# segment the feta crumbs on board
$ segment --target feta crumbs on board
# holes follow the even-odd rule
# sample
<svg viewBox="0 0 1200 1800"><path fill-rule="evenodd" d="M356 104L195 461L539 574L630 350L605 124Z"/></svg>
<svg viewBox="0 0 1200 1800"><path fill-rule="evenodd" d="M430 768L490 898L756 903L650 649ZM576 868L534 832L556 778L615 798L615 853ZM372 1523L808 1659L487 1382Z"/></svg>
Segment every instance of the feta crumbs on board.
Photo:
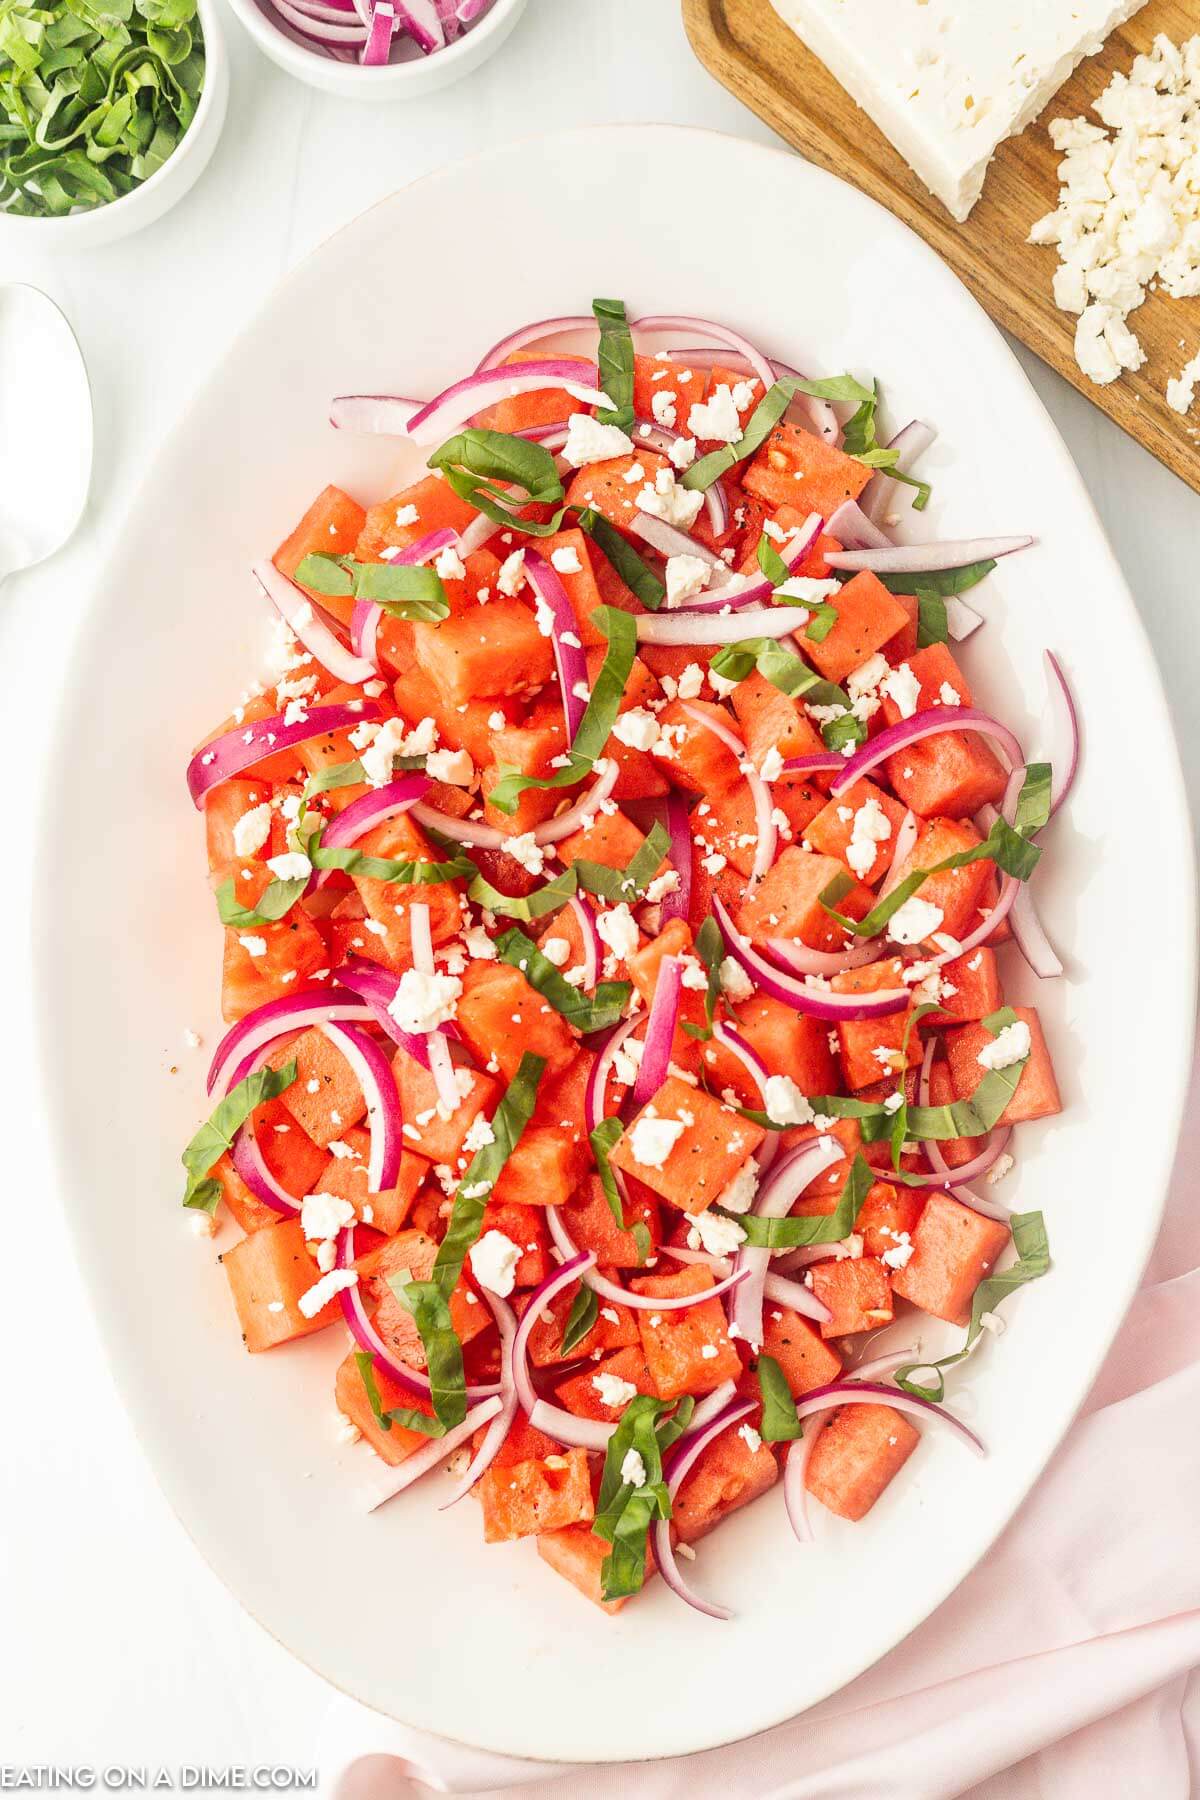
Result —
<svg viewBox="0 0 1200 1800"><path fill-rule="evenodd" d="M1058 308L1077 315L1075 360L1092 381L1103 386L1145 362L1144 350L1126 321L1154 287L1177 299L1200 295L1200 191L1195 178L1200 151L1200 36L1178 45L1160 33L1149 53L1136 57L1128 74L1117 71L1093 107L1101 127L1081 117L1054 119L1049 127L1052 144L1062 153L1058 209L1035 223L1028 236L1031 244L1057 247L1060 262L1052 284ZM1200 359L1194 359L1167 387L1168 404L1179 413L1188 412L1200 374Z"/></svg>

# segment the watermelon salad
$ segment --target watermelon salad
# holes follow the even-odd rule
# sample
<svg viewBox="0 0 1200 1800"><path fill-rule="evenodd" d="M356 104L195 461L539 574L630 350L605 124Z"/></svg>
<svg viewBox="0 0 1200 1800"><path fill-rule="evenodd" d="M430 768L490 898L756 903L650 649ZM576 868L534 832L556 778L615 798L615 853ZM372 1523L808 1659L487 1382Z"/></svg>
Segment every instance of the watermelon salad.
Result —
<svg viewBox="0 0 1200 1800"><path fill-rule="evenodd" d="M333 401L333 426L421 447L422 477L372 506L329 486L254 576L278 628L272 671L198 747L187 770L224 937L221 1040L208 1077L210 1115L185 1152L186 1205L205 1232L228 1214L243 1235L220 1257L245 1347L255 1355L327 1331L341 1435L362 1442L372 1507L423 1480L441 1508L473 1496L487 1542L532 1537L543 1561L610 1612L656 1575L701 1612L729 1616L694 1584L695 1541L778 1482L797 1538L810 1540L809 1496L843 1519L862 1520L932 1428L985 1448L944 1402L947 1372L1003 1328L1003 1297L1050 1267L1043 1217L1002 1204L1020 1127L1061 1110L1038 1010L1005 1001L1009 969L1063 975L1029 897L1043 830L1071 787L1079 751L1075 710L1060 663L1047 654L1046 760L1031 760L1009 726L974 703L969 668L986 653L986 576L1028 538L936 542L920 525L930 488L913 469L934 433L918 421L880 444L877 387L846 374L808 380L719 323L670 315L629 321L621 301L597 300L592 315L544 320L513 333L433 400L358 394ZM921 1355L930 1319L959 1328L945 1356Z"/></svg>

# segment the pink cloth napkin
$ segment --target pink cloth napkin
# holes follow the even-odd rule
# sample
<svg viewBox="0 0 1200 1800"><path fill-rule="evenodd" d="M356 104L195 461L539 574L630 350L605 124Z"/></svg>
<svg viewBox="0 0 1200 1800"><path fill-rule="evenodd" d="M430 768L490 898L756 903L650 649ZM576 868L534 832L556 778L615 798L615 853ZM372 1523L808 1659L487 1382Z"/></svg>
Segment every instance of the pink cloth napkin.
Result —
<svg viewBox="0 0 1200 1800"><path fill-rule="evenodd" d="M430 1791L518 1800L679 1800L717 1793L731 1800L1096 1800L1096 1795L1184 1800L1200 1790L1200 1219L1191 1172L1200 1153L1200 1070L1197 1065L1166 1218L1142 1287L1084 1408L1040 1482L991 1553L946 1603L899 1647L841 1692L788 1724L735 1747L662 1763L564 1768L485 1755L399 1726L348 1700L331 1705L318 1754L325 1792L339 1800L396 1800Z"/></svg>

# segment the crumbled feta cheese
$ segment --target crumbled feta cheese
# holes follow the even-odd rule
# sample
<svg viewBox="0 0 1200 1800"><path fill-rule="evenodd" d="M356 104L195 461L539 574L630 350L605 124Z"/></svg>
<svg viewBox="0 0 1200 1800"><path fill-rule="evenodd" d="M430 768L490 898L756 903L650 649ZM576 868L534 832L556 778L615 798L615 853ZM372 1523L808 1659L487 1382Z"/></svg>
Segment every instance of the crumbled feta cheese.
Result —
<svg viewBox="0 0 1200 1800"><path fill-rule="evenodd" d="M921 687L920 683L907 661L890 671L878 685L893 700L903 720L913 716L917 710Z"/></svg>
<svg viewBox="0 0 1200 1800"><path fill-rule="evenodd" d="M651 408L654 419L662 427L669 430L675 427L677 420L677 391L669 389L659 389L652 395Z"/></svg>
<svg viewBox="0 0 1200 1800"><path fill-rule="evenodd" d="M705 401L693 404L688 415L688 430L695 438L731 443L742 437L742 428L737 405L730 385L723 383L715 388Z"/></svg>
<svg viewBox="0 0 1200 1800"><path fill-rule="evenodd" d="M232 834L235 853L238 858L251 858L266 842L270 834L271 824L271 809L269 803L264 802L241 815L234 825Z"/></svg>
<svg viewBox="0 0 1200 1800"><path fill-rule="evenodd" d="M899 907L888 923L887 932L890 939L898 944L911 945L921 943L941 927L944 917L942 909L914 894Z"/></svg>
<svg viewBox="0 0 1200 1800"><path fill-rule="evenodd" d="M573 574L582 572L582 565L577 551L571 544L555 549L551 554L551 565L559 573Z"/></svg>
<svg viewBox="0 0 1200 1800"><path fill-rule="evenodd" d="M1189 412L1194 400L1196 387L1200 380L1200 351L1185 364L1179 376L1169 380L1166 389L1166 396L1168 404L1173 410L1183 415Z"/></svg>
<svg viewBox="0 0 1200 1800"><path fill-rule="evenodd" d="M660 730L658 721L653 714L643 707L633 707L618 715L613 728L613 735L623 744L642 751L648 751L657 741Z"/></svg>
<svg viewBox="0 0 1200 1800"><path fill-rule="evenodd" d="M647 1473L643 1457L636 1449L631 1447L624 1456L620 1470L621 1481L637 1488L643 1487L647 1479Z"/></svg>
<svg viewBox="0 0 1200 1800"><path fill-rule="evenodd" d="M456 545L448 545L438 555L435 562L435 570L441 580L464 580L466 573L465 565Z"/></svg>
<svg viewBox="0 0 1200 1800"><path fill-rule="evenodd" d="M599 936L617 958L626 962L637 949L640 938L638 926L631 913L628 904L622 903L597 915L596 928Z"/></svg>
<svg viewBox="0 0 1200 1800"><path fill-rule="evenodd" d="M1006 1177L1015 1165L1015 1159L1009 1152L1003 1152L987 1172L985 1179L989 1185L995 1185Z"/></svg>
<svg viewBox="0 0 1200 1800"><path fill-rule="evenodd" d="M751 1454L756 1454L762 1444L761 1434L747 1422L739 1426L737 1435L742 1438Z"/></svg>
<svg viewBox="0 0 1200 1800"><path fill-rule="evenodd" d="M692 466L697 456L698 446L695 437L679 436L674 440L669 451L669 458L676 470L682 473Z"/></svg>
<svg viewBox="0 0 1200 1800"><path fill-rule="evenodd" d="M323 1192L315 1192L303 1197L300 1216L304 1237L309 1240L330 1240L355 1219L355 1209L351 1202L339 1196Z"/></svg>
<svg viewBox="0 0 1200 1800"><path fill-rule="evenodd" d="M976 1060L979 1065L990 1071L999 1071L1009 1067L1029 1056L1032 1046L1030 1027L1025 1021L1019 1019L1004 1028L979 1051Z"/></svg>
<svg viewBox="0 0 1200 1800"><path fill-rule="evenodd" d="M690 700L698 698L702 690L705 672L699 663L688 663L684 668L677 681L676 694L680 700Z"/></svg>
<svg viewBox="0 0 1200 1800"><path fill-rule="evenodd" d="M757 1166L751 1156L721 1193L717 1203L728 1211L741 1214L748 1211L758 1190L759 1178Z"/></svg>
<svg viewBox="0 0 1200 1800"><path fill-rule="evenodd" d="M474 765L470 754L464 750L439 749L429 753L426 760L426 772L433 780L458 786L469 787L474 779Z"/></svg>
<svg viewBox="0 0 1200 1800"><path fill-rule="evenodd" d="M515 1272L521 1256L520 1248L505 1233L492 1229L483 1234L470 1249L469 1256L473 1275L483 1288L503 1298L512 1293L515 1283Z"/></svg>
<svg viewBox="0 0 1200 1800"><path fill-rule="evenodd" d="M786 1126L807 1124L813 1120L813 1110L807 1098L792 1079L785 1075L769 1076L764 1086L764 1104L768 1117L774 1124Z"/></svg>
<svg viewBox="0 0 1200 1800"><path fill-rule="evenodd" d="M304 1317L313 1318L339 1293L357 1285L359 1279L357 1269L334 1269L322 1275L316 1283L300 1296L297 1304Z"/></svg>
<svg viewBox="0 0 1200 1800"><path fill-rule="evenodd" d="M652 1107L648 1107L636 1121L629 1133L630 1151L635 1161L643 1167L661 1170L685 1129L683 1121L659 1118Z"/></svg>
<svg viewBox="0 0 1200 1800"><path fill-rule="evenodd" d="M505 849L530 875L539 876L544 872L547 853L545 849L537 844L532 831L516 835L506 841Z"/></svg>
<svg viewBox="0 0 1200 1800"><path fill-rule="evenodd" d="M524 565L526 552L522 548L514 551L505 559L501 566L496 579L496 586L501 593L509 597L515 597L525 584L526 578Z"/></svg>
<svg viewBox="0 0 1200 1800"><path fill-rule="evenodd" d="M705 1209L692 1217L688 1234L689 1245L694 1248L703 1248L709 1255L720 1256L732 1255L745 1240L746 1232L735 1220L724 1218L721 1214Z"/></svg>
<svg viewBox="0 0 1200 1800"><path fill-rule="evenodd" d="M682 553L668 558L666 565L666 596L668 606L674 607L701 593L707 584L711 571L710 564L698 556Z"/></svg>
<svg viewBox="0 0 1200 1800"><path fill-rule="evenodd" d="M704 503L703 491L683 488L676 482L673 469L662 468L657 471L653 487L648 483L637 494L636 503L639 510L683 530L688 530L695 521Z"/></svg>
<svg viewBox="0 0 1200 1800"><path fill-rule="evenodd" d="M238 941L251 957L260 957L266 954L267 948L267 941L262 935L248 934L240 934Z"/></svg>
<svg viewBox="0 0 1200 1800"><path fill-rule="evenodd" d="M720 964L718 973L721 990L724 996L735 1003L749 999L754 991L754 984L739 963L732 957L726 956Z"/></svg>
<svg viewBox="0 0 1200 1800"><path fill-rule="evenodd" d="M306 880L312 872L312 865L308 857L300 852L288 852L267 860L267 866L275 877L281 881Z"/></svg>
<svg viewBox="0 0 1200 1800"><path fill-rule="evenodd" d="M403 1029L417 1035L427 1034L454 1017L458 1000L462 992L462 981L455 976L438 973L429 975L411 967L401 975L396 991L386 1010Z"/></svg>
<svg viewBox="0 0 1200 1800"><path fill-rule="evenodd" d="M636 1385L614 1374L603 1372L592 1376L592 1386L596 1391L603 1405L613 1410L621 1409L637 1395Z"/></svg>
<svg viewBox="0 0 1200 1800"><path fill-rule="evenodd" d="M491 1122L481 1112L472 1122L463 1139L462 1146L463 1152L472 1156L478 1151L495 1143L495 1135Z"/></svg>
<svg viewBox="0 0 1200 1800"><path fill-rule="evenodd" d="M878 845L891 837L891 823L878 801L870 795L853 814L853 826L845 855L846 861L853 873L861 879L866 879L874 866Z"/></svg>
<svg viewBox="0 0 1200 1800"><path fill-rule="evenodd" d="M591 463L606 461L633 452L633 442L626 433L617 426L600 423L588 413L575 413L569 418L567 439L561 454L570 466L577 469Z"/></svg>
<svg viewBox="0 0 1200 1800"><path fill-rule="evenodd" d="M495 960L497 954L494 944L483 925L468 927L463 931L462 940L468 954L473 960Z"/></svg>

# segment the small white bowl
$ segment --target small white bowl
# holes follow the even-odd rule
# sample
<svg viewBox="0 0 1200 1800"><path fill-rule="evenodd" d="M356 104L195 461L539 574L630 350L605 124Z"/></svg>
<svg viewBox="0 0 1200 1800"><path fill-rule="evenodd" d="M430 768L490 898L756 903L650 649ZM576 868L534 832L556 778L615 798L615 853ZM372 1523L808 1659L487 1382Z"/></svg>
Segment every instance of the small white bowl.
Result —
<svg viewBox="0 0 1200 1800"><path fill-rule="evenodd" d="M198 13L205 45L205 76L195 116L170 157L152 176L118 200L62 216L45 218L15 215L0 210L0 241L32 246L43 245L59 249L91 248L124 237L161 217L190 190L210 159L223 127L229 94L230 78L226 45L213 0L198 0Z"/></svg>
<svg viewBox="0 0 1200 1800"><path fill-rule="evenodd" d="M497 0L483 18L445 48L427 56L413 46L411 58L377 67L364 67L356 62L341 62L325 53L319 46L309 47L282 29L269 0L230 0L231 7L256 43L280 68L316 89L352 99L378 101L423 96L445 87L477 69L501 47L525 9L528 0Z"/></svg>

